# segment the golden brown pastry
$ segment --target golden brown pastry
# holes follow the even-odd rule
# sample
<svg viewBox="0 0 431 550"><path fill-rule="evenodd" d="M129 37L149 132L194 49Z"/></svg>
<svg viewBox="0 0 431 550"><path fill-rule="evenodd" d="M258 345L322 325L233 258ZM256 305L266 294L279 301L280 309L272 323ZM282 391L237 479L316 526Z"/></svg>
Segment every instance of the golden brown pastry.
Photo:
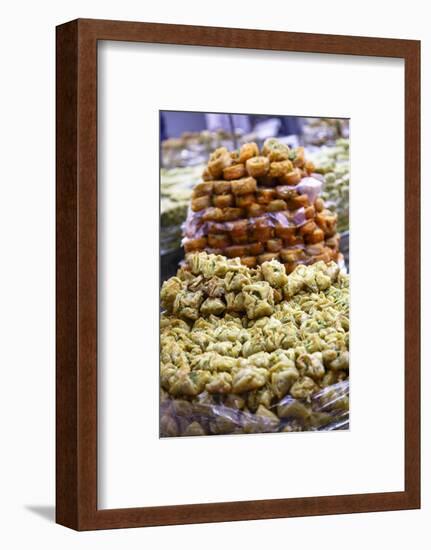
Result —
<svg viewBox="0 0 431 550"><path fill-rule="evenodd" d="M251 158L259 155L259 150L257 144L254 142L249 142L251 143L246 143L241 146L239 154L239 161L243 163L244 163Z"/></svg>
<svg viewBox="0 0 431 550"><path fill-rule="evenodd" d="M247 173L251 176L255 178L260 178L265 176L268 174L269 168L270 163L268 158L264 156L257 156L247 159L246 166Z"/></svg>
<svg viewBox="0 0 431 550"><path fill-rule="evenodd" d="M241 195L237 195L236 198L236 206L240 207L241 208L246 208L256 202L256 195L253 193L249 193L247 194Z"/></svg>
<svg viewBox="0 0 431 550"><path fill-rule="evenodd" d="M279 179L281 184L290 185L296 185L301 181L302 177L302 175L300 169L296 168L294 168L291 172L281 175Z"/></svg>
<svg viewBox="0 0 431 550"><path fill-rule="evenodd" d="M260 216L266 212L265 207L266 206L256 203L250 205L247 209L248 217L252 218Z"/></svg>
<svg viewBox="0 0 431 550"><path fill-rule="evenodd" d="M262 151L262 155L267 156L271 162L276 161L280 161L287 160L289 157L290 150L288 146L282 143L275 138L268 138L263 145Z"/></svg>
<svg viewBox="0 0 431 550"><path fill-rule="evenodd" d="M257 260L256 256L244 256L242 257L241 258L241 263L246 266L250 268L254 268L257 264Z"/></svg>
<svg viewBox="0 0 431 550"><path fill-rule="evenodd" d="M272 201L267 205L267 212L273 212L282 211L287 209L287 205L285 201L281 199L277 199Z"/></svg>
<svg viewBox="0 0 431 550"><path fill-rule="evenodd" d="M217 180L219 181L213 181L213 190L215 194L227 194L231 193L231 185L230 181Z"/></svg>
<svg viewBox="0 0 431 550"><path fill-rule="evenodd" d="M223 221L223 210L220 208L214 207L210 207L205 210L205 211L202 217L203 221Z"/></svg>
<svg viewBox="0 0 431 550"><path fill-rule="evenodd" d="M307 222L298 228L298 230L299 234L303 236L308 235L314 232L314 231L317 227L315 222L312 220L308 220Z"/></svg>
<svg viewBox="0 0 431 550"><path fill-rule="evenodd" d="M305 258L305 253L303 249L301 248L283 248L280 252L280 257L282 261L288 263L297 262L297 261Z"/></svg>
<svg viewBox="0 0 431 550"><path fill-rule="evenodd" d="M207 245L207 238L205 237L198 237L200 238L188 239L184 244L184 248L186 253L198 251L203 250Z"/></svg>
<svg viewBox="0 0 431 550"><path fill-rule="evenodd" d="M257 190L256 197L257 203L262 205L266 205L276 198L276 191L273 189L264 188L260 188Z"/></svg>
<svg viewBox="0 0 431 550"><path fill-rule="evenodd" d="M248 220L244 219L245 220L239 220L231 222L229 226L230 235L234 244L242 244L248 242Z"/></svg>
<svg viewBox="0 0 431 550"><path fill-rule="evenodd" d="M279 253L267 252L257 256L257 260L258 264L262 264L262 263L271 261L272 260L278 260L279 256L280 256Z"/></svg>
<svg viewBox="0 0 431 550"><path fill-rule="evenodd" d="M323 241L325 236L323 230L317 227L314 231L305 235L304 234L304 239L307 244L315 244L319 242Z"/></svg>
<svg viewBox="0 0 431 550"><path fill-rule="evenodd" d="M221 195L214 195L212 198L213 204L215 207L224 208L232 206L234 206L235 202L235 199L233 194L223 194Z"/></svg>
<svg viewBox="0 0 431 550"><path fill-rule="evenodd" d="M220 219L222 221L226 222L236 220L244 216L244 210L240 208L235 208L227 207L222 210L222 215Z"/></svg>
<svg viewBox="0 0 431 550"><path fill-rule="evenodd" d="M278 252L282 249L283 243L282 239L278 238L274 238L267 241L266 246L267 251L270 252Z"/></svg>
<svg viewBox="0 0 431 550"><path fill-rule="evenodd" d="M203 181L205 182L197 183L194 187L192 193L192 198L195 198L200 197L206 195L211 195L213 190L213 182L209 181Z"/></svg>
<svg viewBox="0 0 431 550"><path fill-rule="evenodd" d="M248 248L248 253L253 256L256 256L263 253L264 251L264 244L261 242L256 242L254 243L250 243L247 248Z"/></svg>
<svg viewBox="0 0 431 550"><path fill-rule="evenodd" d="M247 247L244 245L231 245L233 246L229 246L224 250L224 254L229 258L241 257L246 256L247 252Z"/></svg>
<svg viewBox="0 0 431 550"><path fill-rule="evenodd" d="M254 178L249 176L250 177L245 177L240 179L231 181L232 188L232 192L236 195L243 195L253 193L255 193L257 189L257 183Z"/></svg>
<svg viewBox="0 0 431 550"><path fill-rule="evenodd" d="M295 236L296 232L296 227L294 226L290 226L276 225L275 230L275 235L280 238L285 239Z"/></svg>
<svg viewBox="0 0 431 550"><path fill-rule="evenodd" d="M213 234L209 233L207 238L208 244L209 247L213 248L218 249L218 248L223 249L227 247L232 243L228 234Z"/></svg>
<svg viewBox="0 0 431 550"><path fill-rule="evenodd" d="M221 178L223 174L223 169L231 165L232 161L230 154L225 147L220 147L213 152L210 156L208 164L208 169L211 175L215 178Z"/></svg>
<svg viewBox="0 0 431 550"><path fill-rule="evenodd" d="M288 204L289 208L293 210L295 210L302 207L306 208L309 204L308 196L305 194L301 194L303 195L298 195L289 199Z"/></svg>
<svg viewBox="0 0 431 550"><path fill-rule="evenodd" d="M191 203L191 209L195 212L197 212L205 209L211 206L211 197L208 195L203 195L205 196L201 196L194 198L192 198Z"/></svg>
<svg viewBox="0 0 431 550"><path fill-rule="evenodd" d="M323 211L325 207L324 202L322 198L318 197L315 201L314 205L315 207L316 212L321 212Z"/></svg>
<svg viewBox="0 0 431 550"><path fill-rule="evenodd" d="M279 178L288 174L291 173L294 167L291 161L287 159L282 161L275 161L270 163L269 172L269 176L273 178Z"/></svg>
<svg viewBox="0 0 431 550"><path fill-rule="evenodd" d="M304 166L305 162L305 152L304 147L297 147L294 152L294 156L293 163L295 167L297 167L301 168Z"/></svg>
<svg viewBox="0 0 431 550"><path fill-rule="evenodd" d="M234 164L223 169L223 178L226 180L233 180L241 178L245 176L246 174L246 169L244 164L240 163L238 164Z"/></svg>
<svg viewBox="0 0 431 550"><path fill-rule="evenodd" d="M304 214L307 219L314 219L315 215L315 207L312 205L311 205L307 207L306 206Z"/></svg>

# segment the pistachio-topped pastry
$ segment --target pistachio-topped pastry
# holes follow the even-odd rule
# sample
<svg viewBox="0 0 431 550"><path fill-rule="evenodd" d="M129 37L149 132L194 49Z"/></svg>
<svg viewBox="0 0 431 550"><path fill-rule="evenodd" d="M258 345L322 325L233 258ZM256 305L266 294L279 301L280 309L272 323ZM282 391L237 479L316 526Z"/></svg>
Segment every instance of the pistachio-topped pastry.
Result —
<svg viewBox="0 0 431 550"><path fill-rule="evenodd" d="M161 340L161 386L168 396L189 400L193 408L196 399L202 394L211 395L230 410L236 407L242 411L246 404L250 413L259 410L261 415L272 420L271 425L288 432L284 424L274 423L272 415L281 409L284 419L292 406L280 408L279 402L288 395L311 405L313 395L325 388L348 378L349 370L349 278L333 263L319 262L310 266L299 266L288 276L282 263L272 260L252 269L242 265L240 261L202 252L188 255L185 264L175 276L164 283L161 290L161 302L163 309L160 326ZM198 419L202 428L192 427L189 432L204 430L205 423ZM316 426L321 426L323 415L313 421Z"/></svg>

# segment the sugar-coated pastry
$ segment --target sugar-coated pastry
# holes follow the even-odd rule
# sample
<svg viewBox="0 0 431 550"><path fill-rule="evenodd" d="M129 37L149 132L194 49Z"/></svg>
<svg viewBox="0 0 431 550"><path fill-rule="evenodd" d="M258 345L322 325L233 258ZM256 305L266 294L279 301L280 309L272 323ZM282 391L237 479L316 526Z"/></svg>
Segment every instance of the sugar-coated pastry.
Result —
<svg viewBox="0 0 431 550"><path fill-rule="evenodd" d="M276 225L275 230L275 236L284 239L286 239L295 235L296 231L296 227L294 226L290 226Z"/></svg>
<svg viewBox="0 0 431 550"><path fill-rule="evenodd" d="M295 262L304 258L305 258L305 253L303 249L301 248L283 248L280 252L280 257L283 262Z"/></svg>
<svg viewBox="0 0 431 550"><path fill-rule="evenodd" d="M232 245L227 247L224 251L225 255L230 258L239 257L245 256L247 252L247 247L244 245Z"/></svg>
<svg viewBox="0 0 431 550"><path fill-rule="evenodd" d="M223 210L219 208L215 207L209 207L204 212L202 217L203 221L224 221L223 218Z"/></svg>
<svg viewBox="0 0 431 550"><path fill-rule="evenodd" d="M208 233L217 234L223 234L227 233L229 229L228 228L226 224L222 222L219 222L209 221L207 226L208 232Z"/></svg>
<svg viewBox="0 0 431 550"><path fill-rule="evenodd" d="M244 163L251 158L259 155L259 150L257 144L254 142L249 142L251 143L246 143L241 146L239 154L239 162Z"/></svg>
<svg viewBox="0 0 431 550"><path fill-rule="evenodd" d="M281 175L279 178L280 183L286 185L296 185L300 182L302 178L302 174L299 168L294 168L291 172Z"/></svg>
<svg viewBox="0 0 431 550"><path fill-rule="evenodd" d="M249 158L246 162L246 167L247 173L251 176L255 178L259 178L263 177L267 174L269 170L270 162L268 158L264 156L254 156L256 157Z"/></svg>
<svg viewBox="0 0 431 550"><path fill-rule="evenodd" d="M248 254L255 256L256 256L263 253L264 251L264 246L262 242L253 242L255 243L250 243L247 248L248 250Z"/></svg>
<svg viewBox="0 0 431 550"><path fill-rule="evenodd" d="M275 189L271 188L258 188L257 192L256 193L256 199L258 203L258 204L265 205L269 204L270 202L276 198L276 193Z"/></svg>
<svg viewBox="0 0 431 550"><path fill-rule="evenodd" d="M314 232L314 231L317 227L315 222L312 220L308 220L307 222L298 228L298 230L299 234L303 236L308 235Z"/></svg>
<svg viewBox="0 0 431 550"><path fill-rule="evenodd" d="M316 211L313 205L311 204L309 207L308 205L304 212L304 214L307 220L312 220L316 214Z"/></svg>
<svg viewBox="0 0 431 550"><path fill-rule="evenodd" d="M314 164L311 160L306 160L304 166L304 168L308 175L309 175L315 172L316 168Z"/></svg>
<svg viewBox="0 0 431 550"><path fill-rule="evenodd" d="M296 167L302 168L304 166L305 162L305 152L304 147L296 147L294 151L293 165Z"/></svg>
<svg viewBox="0 0 431 550"><path fill-rule="evenodd" d="M271 162L269 168L269 176L273 178L279 178L288 174L294 169L293 163L288 159L287 160Z"/></svg>
<svg viewBox="0 0 431 550"><path fill-rule="evenodd" d="M277 199L272 201L267 205L267 212L273 212L282 211L287 209L287 205L285 201L281 199Z"/></svg>
<svg viewBox="0 0 431 550"><path fill-rule="evenodd" d="M220 147L213 152L210 156L208 164L208 169L211 175L215 178L221 178L223 174L223 169L231 165L232 159L228 150L224 147Z"/></svg>
<svg viewBox="0 0 431 550"><path fill-rule="evenodd" d="M327 246L333 250L338 250L340 242L340 236L338 233L333 236L329 238L327 238L325 242Z"/></svg>
<svg viewBox="0 0 431 550"><path fill-rule="evenodd" d="M243 217L244 211L243 209L239 208L233 208L229 207L222 210L222 214L220 220L226 222L230 221L237 220L242 217Z"/></svg>
<svg viewBox="0 0 431 550"><path fill-rule="evenodd" d="M231 183L228 181L218 180L220 181L214 181L213 184L213 190L215 194L226 194L231 193Z"/></svg>
<svg viewBox="0 0 431 550"><path fill-rule="evenodd" d="M211 198L209 195L206 195L195 198L192 198L191 203L191 209L195 212L197 212L205 209L211 206Z"/></svg>
<svg viewBox="0 0 431 550"><path fill-rule="evenodd" d="M321 212L323 211L325 207L324 202L322 198L318 197L315 201L314 205L316 212Z"/></svg>
<svg viewBox="0 0 431 550"><path fill-rule="evenodd" d="M257 260L256 256L244 256L240 258L242 264L250 268L254 268L257 264Z"/></svg>
<svg viewBox="0 0 431 550"><path fill-rule="evenodd" d="M323 253L325 250L325 244L323 241L318 243L306 246L305 249L306 254L310 256L316 256Z"/></svg>
<svg viewBox="0 0 431 550"><path fill-rule="evenodd" d="M242 195L246 194L255 193L257 189L257 183L254 178L249 176L250 177L245 177L240 179L231 181L232 188L232 192L236 195Z"/></svg>
<svg viewBox="0 0 431 550"><path fill-rule="evenodd" d="M236 206L237 206L241 208L246 208L250 206L251 204L256 203L256 195L253 193L247 193L249 194L240 195L236 195Z"/></svg>
<svg viewBox="0 0 431 550"><path fill-rule="evenodd" d="M315 220L317 224L324 232L326 236L330 237L334 235L336 231L337 215L328 210L324 210L315 215Z"/></svg>
<svg viewBox="0 0 431 550"><path fill-rule="evenodd" d="M189 239L188 238L184 244L184 248L186 253L198 251L203 250L207 245L207 238L205 237L198 237L200 238Z"/></svg>
<svg viewBox="0 0 431 550"><path fill-rule="evenodd" d="M262 150L262 154L268 157L271 162L276 161L280 161L287 160L289 157L290 150L288 146L282 143L275 138L268 138L264 143Z"/></svg>
<svg viewBox="0 0 431 550"><path fill-rule="evenodd" d="M266 252L257 256L257 260L258 264L261 264L268 261L277 260L279 259L279 253Z"/></svg>
<svg viewBox="0 0 431 550"><path fill-rule="evenodd" d="M195 198L207 195L211 195L213 190L213 182L209 181L203 181L205 182L197 183L194 187L192 193L192 198Z"/></svg>
<svg viewBox="0 0 431 550"><path fill-rule="evenodd" d="M202 175L202 179L205 181L210 181L214 179L210 172L209 173L208 167L206 167L203 172Z"/></svg>
<svg viewBox="0 0 431 550"><path fill-rule="evenodd" d="M324 240L325 235L322 229L316 227L313 232L304 235L304 239L306 243L313 244L315 244Z"/></svg>
<svg viewBox="0 0 431 550"><path fill-rule="evenodd" d="M246 172L245 165L241 163L237 163L239 164L234 164L223 169L223 176L225 180L233 180L241 178L245 176Z"/></svg>
<svg viewBox="0 0 431 550"><path fill-rule="evenodd" d="M215 195L212 197L213 205L220 208L225 208L230 206L234 206L235 202L235 199L233 194L223 194L221 195Z"/></svg>
<svg viewBox="0 0 431 550"><path fill-rule="evenodd" d="M223 249L230 245L231 244L231 240L228 234L213 234L209 233L207 238L208 244L209 247L214 248L218 248Z"/></svg>
<svg viewBox="0 0 431 550"><path fill-rule="evenodd" d="M233 221L229 223L229 231L233 244L242 244L248 242L248 220L244 219L245 220L239 220Z"/></svg>
<svg viewBox="0 0 431 550"><path fill-rule="evenodd" d="M260 216L265 213L265 206L257 203L255 203L250 205L247 209L247 210L248 217L252 217L251 218Z"/></svg>
<svg viewBox="0 0 431 550"><path fill-rule="evenodd" d="M324 261L322 262L329 263L332 259L332 251L329 249L327 249L322 253L313 257L313 262Z"/></svg>
<svg viewBox="0 0 431 550"><path fill-rule="evenodd" d="M294 187L287 185L279 185L275 187L275 191L277 198L278 198L289 201L288 200L295 197L299 195L295 187Z"/></svg>
<svg viewBox="0 0 431 550"><path fill-rule="evenodd" d="M282 249L283 243L282 239L278 238L274 238L269 240L268 240L266 244L266 248L268 252L278 252Z"/></svg>
<svg viewBox="0 0 431 550"><path fill-rule="evenodd" d="M251 232L252 240L255 240L263 243L266 242L274 236L274 231L272 227L255 227Z"/></svg>
<svg viewBox="0 0 431 550"><path fill-rule="evenodd" d="M299 234L295 234L293 235L288 236L284 239L284 243L288 246L295 246L303 244L303 237Z"/></svg>
<svg viewBox="0 0 431 550"><path fill-rule="evenodd" d="M302 207L306 208L309 204L308 196L305 194L301 194L303 195L298 195L289 199L288 201L288 205L289 209L295 210Z"/></svg>

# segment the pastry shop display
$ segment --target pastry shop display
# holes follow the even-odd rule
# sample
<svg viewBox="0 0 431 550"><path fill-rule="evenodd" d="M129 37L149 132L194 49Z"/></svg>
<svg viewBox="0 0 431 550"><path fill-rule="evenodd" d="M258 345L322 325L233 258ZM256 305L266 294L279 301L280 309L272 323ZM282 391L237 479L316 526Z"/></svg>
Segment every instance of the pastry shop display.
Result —
<svg viewBox="0 0 431 550"><path fill-rule="evenodd" d="M168 252L179 248L181 244L181 225L185 221L193 189L196 183L200 182L203 166L199 165L200 166L192 167L169 169L161 169L160 176L160 242L161 254L165 254Z"/></svg>
<svg viewBox="0 0 431 550"><path fill-rule="evenodd" d="M322 196L322 175L316 173L316 166L307 156L303 147L290 148L273 137L265 141L260 149L255 142L243 143L237 151L230 151L225 147L220 147L211 152L201 180L193 188L187 218L183 226L183 245L186 254L198 251L220 254L230 258L239 257L244 265L251 267L276 259L284 265L287 273L291 273L299 265L310 265L319 261L340 261L337 213L327 208Z"/></svg>
<svg viewBox="0 0 431 550"><path fill-rule="evenodd" d="M340 233L342 233L349 230L349 186L350 184L349 139L337 139L335 147L322 147L315 153L310 155L315 165L315 171L320 174L323 179L322 196L328 209L337 214L338 218L337 228Z"/></svg>
<svg viewBox="0 0 431 550"><path fill-rule="evenodd" d="M245 255L244 245L229 244L225 248L238 247L232 259L204 252L190 253L176 275L164 282L161 289L160 351L160 433L161 437L345 429L349 420L349 278L334 261L318 261L310 265L297 265L289 275L279 259L282 250L276 236L265 241L274 251L255 250L256 254Z"/></svg>

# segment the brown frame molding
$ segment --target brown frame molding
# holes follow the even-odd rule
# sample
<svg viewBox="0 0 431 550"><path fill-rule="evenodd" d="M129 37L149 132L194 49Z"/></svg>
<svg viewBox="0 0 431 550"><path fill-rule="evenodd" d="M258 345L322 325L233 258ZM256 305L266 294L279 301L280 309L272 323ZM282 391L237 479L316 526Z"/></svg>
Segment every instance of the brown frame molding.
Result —
<svg viewBox="0 0 431 550"><path fill-rule="evenodd" d="M56 451L56 522L77 530L118 528L333 514L420 508L420 220L418 214L420 210L420 41L313 34L131 22L79 19L57 27L57 115L57 182L56 201L57 223L57 264ZM405 390L405 491L399 492L187 505L97 510L97 40L113 40L171 44L404 58L405 64Z"/></svg>

